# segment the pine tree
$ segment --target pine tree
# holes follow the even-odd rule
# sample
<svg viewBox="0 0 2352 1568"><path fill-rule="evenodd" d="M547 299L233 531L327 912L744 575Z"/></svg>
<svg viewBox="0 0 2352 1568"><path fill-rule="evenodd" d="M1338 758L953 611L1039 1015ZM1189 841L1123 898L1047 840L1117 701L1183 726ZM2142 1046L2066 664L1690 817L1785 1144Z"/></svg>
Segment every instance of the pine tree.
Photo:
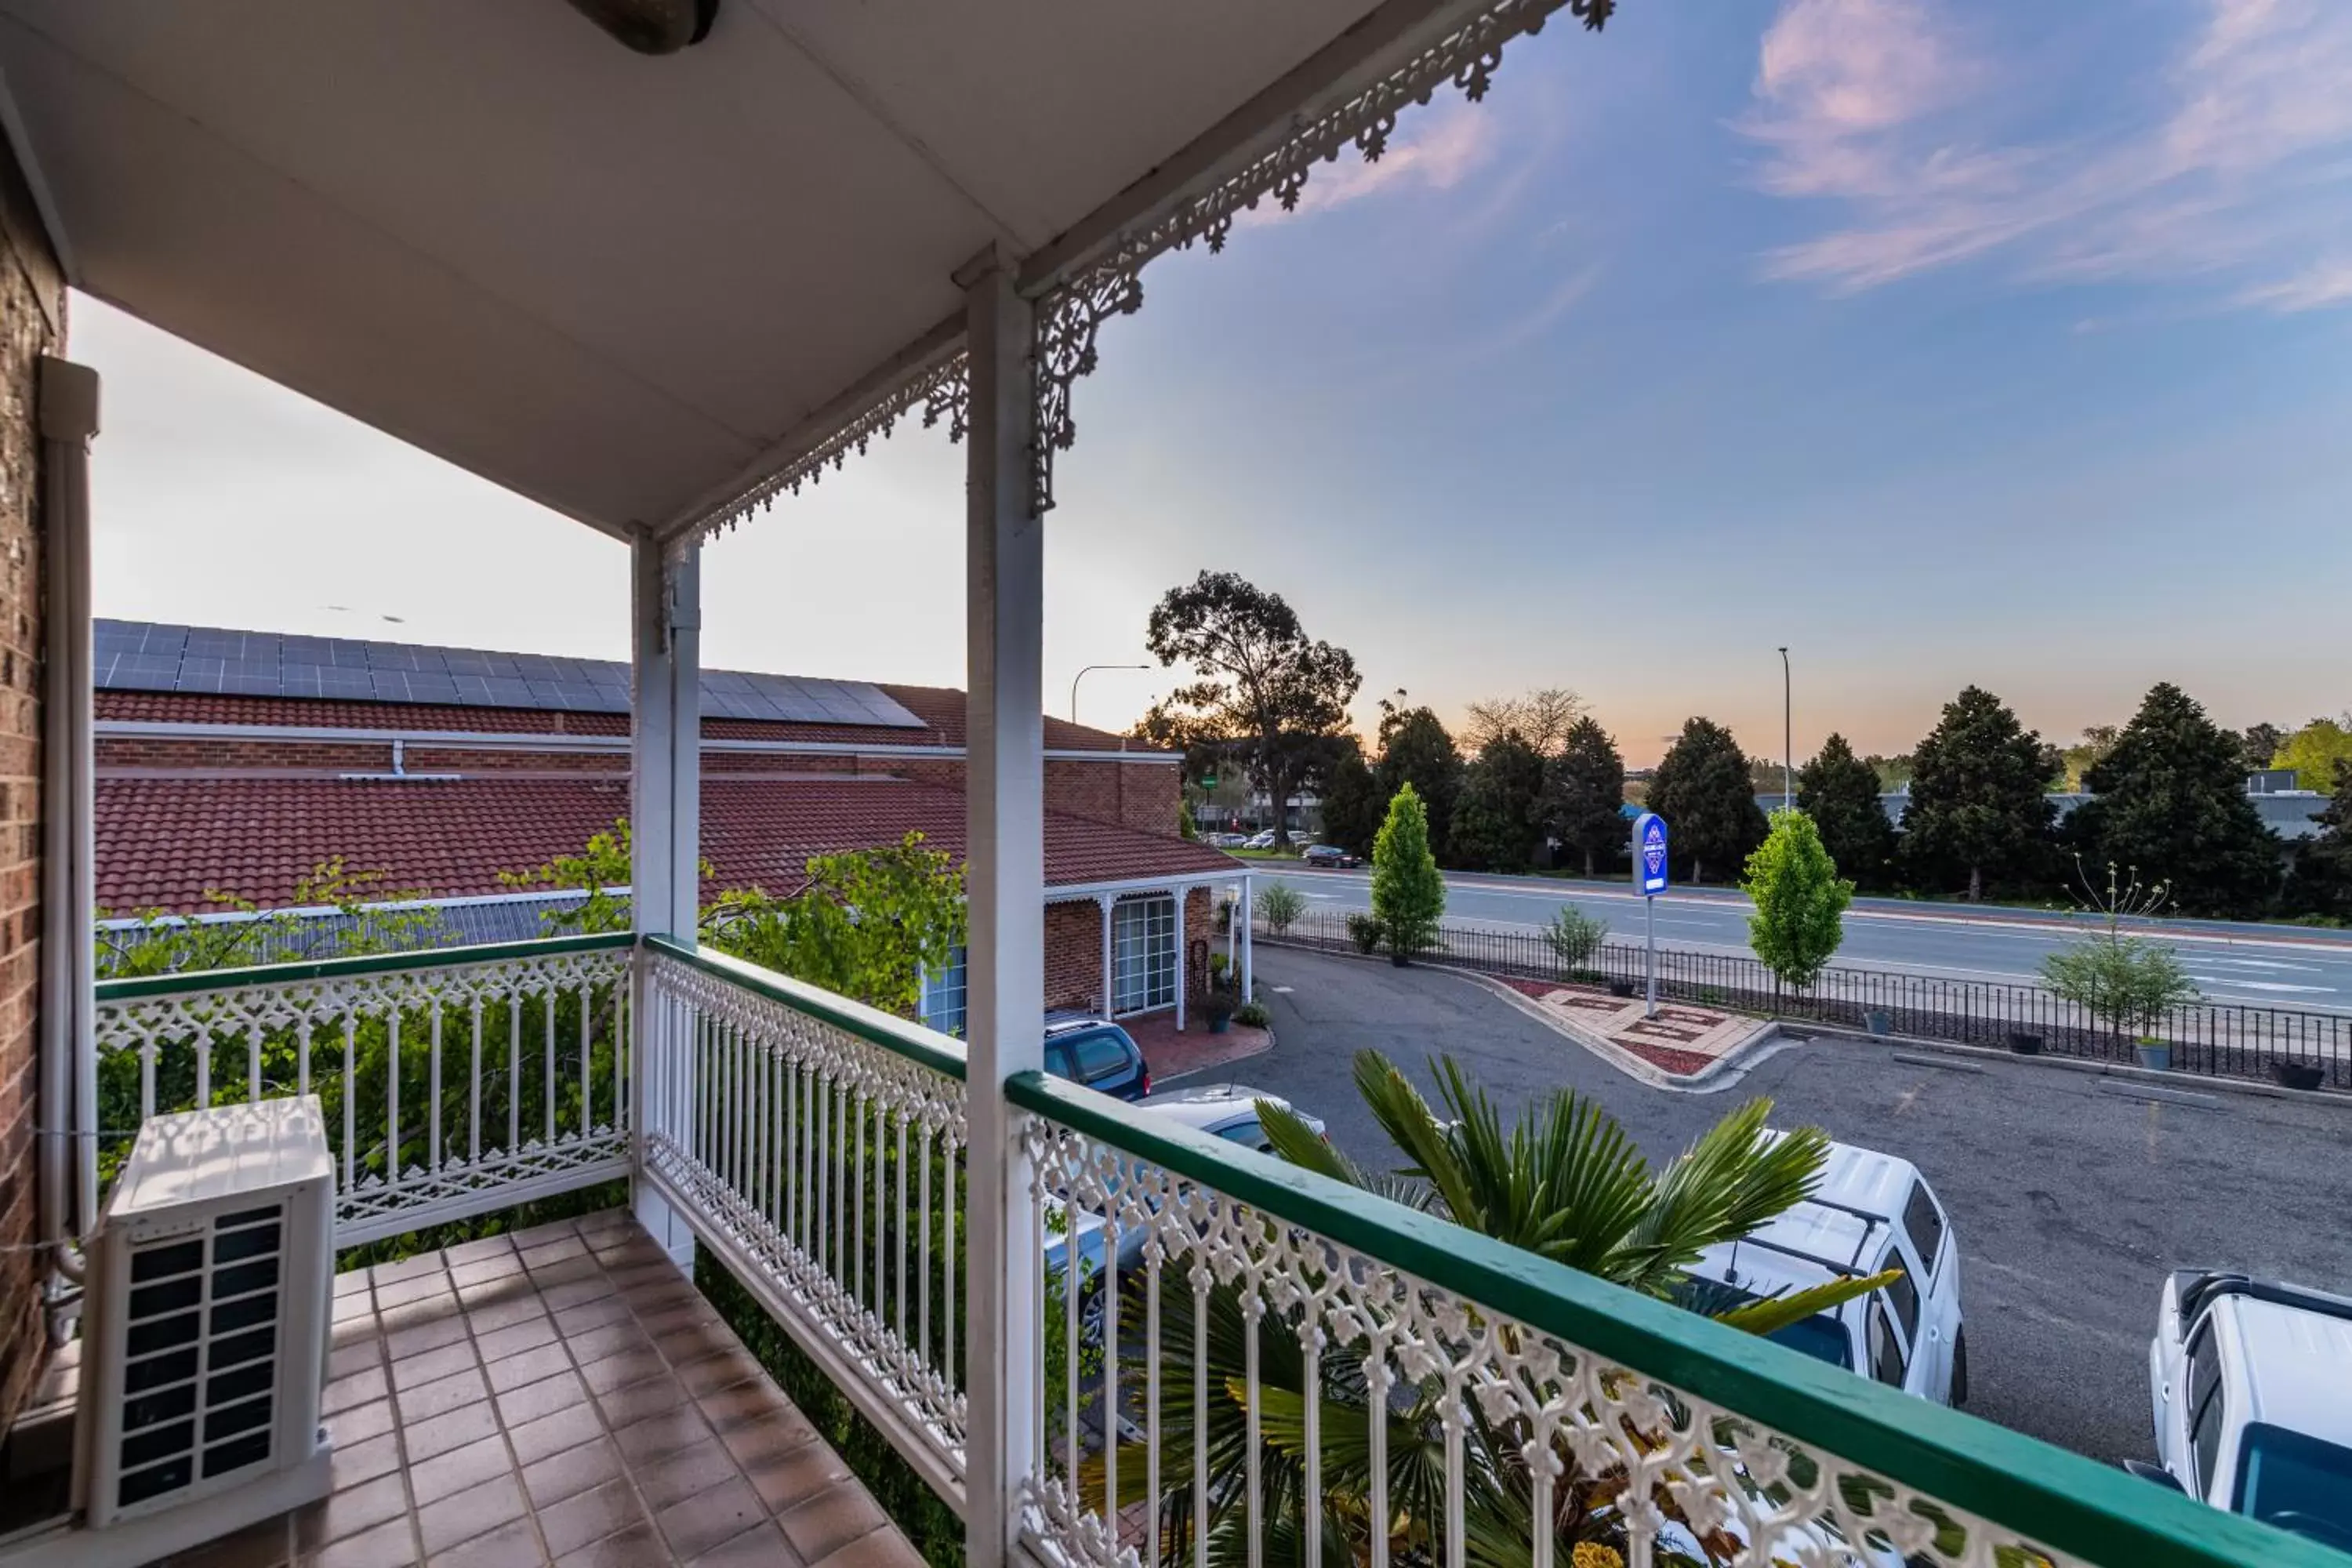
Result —
<svg viewBox="0 0 2352 1568"><path fill-rule="evenodd" d="M1568 731L1562 750L1548 764L1542 809L1546 828L1570 854L1581 855L1585 875L1594 875L1597 858L1613 858L1628 843L1628 826L1623 815L1624 762L1609 734L1590 716L1579 720Z"/></svg>
<svg viewBox="0 0 2352 1568"><path fill-rule="evenodd" d="M1431 710L1423 707L1391 711L1380 726L1382 753L1375 772L1384 798L1392 797L1409 783L1420 797L1427 819L1427 836L1433 853L1443 858L1448 853L1453 816L1463 780L1464 764L1453 739Z"/></svg>
<svg viewBox="0 0 2352 1568"><path fill-rule="evenodd" d="M1797 804L1815 824L1821 842L1838 868L1858 888L1887 887L1895 849L1895 829L1885 812L1877 771L1854 754L1843 736L1833 732L1797 775Z"/></svg>
<svg viewBox="0 0 2352 1568"><path fill-rule="evenodd" d="M1755 798L1748 761L1727 729L1705 718L1691 718L1654 773L1647 795L1648 808L1667 821L1673 851L1688 858L1693 882L1704 881L1705 866L1711 861L1720 867L1738 867L1766 838L1767 822Z"/></svg>
<svg viewBox="0 0 2352 1568"><path fill-rule="evenodd" d="M2212 723L2200 705L2168 682L2155 686L2107 754L2084 775L2094 797L2075 811L2066 834L2088 866L2118 866L2168 891L2169 902L2185 913L2222 916L2260 914L2281 880L2281 846L2246 795L2239 740Z"/></svg>
<svg viewBox="0 0 2352 1568"><path fill-rule="evenodd" d="M2045 874L2051 862L2053 807L2047 797L2047 783L2055 770L2037 733L2024 730L2012 711L1994 695L1971 685L1944 708L1938 725L1916 748L1904 826L1903 856L1911 884L1926 891L1941 891L1961 883L1971 901L1980 900L1987 884L2016 886L2032 883Z"/></svg>
<svg viewBox="0 0 2352 1568"><path fill-rule="evenodd" d="M1374 846L1370 896L1373 913L1383 924L1395 963L1402 964L1415 952L1433 947L1446 898L1444 885L1430 847L1426 814L1417 791L1408 782L1393 796Z"/></svg>
<svg viewBox="0 0 2352 1568"><path fill-rule="evenodd" d="M2315 836L2298 845L2289 892L2295 913L2352 921L2352 760L2336 763L2332 778L2333 793L2325 808L2315 816Z"/></svg>
<svg viewBox="0 0 2352 1568"><path fill-rule="evenodd" d="M1465 868L1518 872L1528 869L1542 836L1539 811L1545 771L1543 756L1515 731L1507 730L1488 742L1465 773L1464 787L1456 809L1452 837L1452 863Z"/></svg>
<svg viewBox="0 0 2352 1568"><path fill-rule="evenodd" d="M1811 986L1843 942L1842 918L1853 895L1853 883L1842 879L1811 817L1801 811L1785 810L1773 813L1767 839L1747 860L1743 886L1756 908L1748 921L1752 946L1759 959L1782 982L1800 990Z"/></svg>

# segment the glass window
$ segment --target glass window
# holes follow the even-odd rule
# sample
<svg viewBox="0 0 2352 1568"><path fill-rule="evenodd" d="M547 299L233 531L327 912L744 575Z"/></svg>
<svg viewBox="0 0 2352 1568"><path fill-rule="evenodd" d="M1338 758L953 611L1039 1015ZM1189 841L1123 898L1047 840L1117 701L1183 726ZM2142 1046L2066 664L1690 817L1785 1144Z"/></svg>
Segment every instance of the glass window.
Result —
<svg viewBox="0 0 2352 1568"><path fill-rule="evenodd" d="M2352 1550L2352 1449L2264 1423L2249 1423L2242 1440L2235 1510L2303 1534L2341 1550Z"/></svg>
<svg viewBox="0 0 2352 1568"><path fill-rule="evenodd" d="M1045 1064L1049 1075L1076 1081L1077 1077L1068 1047L1061 1041L1048 1041L1045 1048Z"/></svg>
<svg viewBox="0 0 2352 1568"><path fill-rule="evenodd" d="M1937 1267L1937 1255L1945 1227L1944 1219L1925 1183L1921 1181L1915 1184L1904 1215L1904 1225L1925 1268L1931 1272Z"/></svg>
<svg viewBox="0 0 2352 1568"><path fill-rule="evenodd" d="M1131 1059L1122 1040L1106 1030L1079 1035L1068 1044L1075 1056L1078 1077L1084 1082L1092 1083L1124 1075L1131 1067Z"/></svg>
<svg viewBox="0 0 2352 1568"><path fill-rule="evenodd" d="M1885 1294L1893 1306L1897 1321L1901 1324L1906 1342L1916 1341L1919 1318L1919 1298L1917 1289L1899 1251L1889 1254L1888 1266L1905 1268L1904 1272L1885 1289Z"/></svg>
<svg viewBox="0 0 2352 1568"><path fill-rule="evenodd" d="M2221 1437L2223 1405L2218 1353L2210 1320L2199 1329L2189 1347L2187 1394L2198 1496L2209 1496Z"/></svg>
<svg viewBox="0 0 2352 1568"><path fill-rule="evenodd" d="M1175 899L1171 895L1122 899L1113 907L1113 1012L1122 1015L1175 1005L1178 981Z"/></svg>
<svg viewBox="0 0 2352 1568"><path fill-rule="evenodd" d="M1260 1152L1271 1152L1272 1146L1258 1121L1255 1117L1215 1129L1215 1136Z"/></svg>
<svg viewBox="0 0 2352 1568"><path fill-rule="evenodd" d="M1888 1317L1884 1302L1874 1300L1870 1310L1871 1374L1876 1381L1898 1388L1904 1384L1907 1369L1904 1346Z"/></svg>
<svg viewBox="0 0 2352 1568"><path fill-rule="evenodd" d="M964 1033L966 1018L966 950L961 946L954 949L944 970L925 973L919 1007L919 1019L929 1027L961 1037Z"/></svg>

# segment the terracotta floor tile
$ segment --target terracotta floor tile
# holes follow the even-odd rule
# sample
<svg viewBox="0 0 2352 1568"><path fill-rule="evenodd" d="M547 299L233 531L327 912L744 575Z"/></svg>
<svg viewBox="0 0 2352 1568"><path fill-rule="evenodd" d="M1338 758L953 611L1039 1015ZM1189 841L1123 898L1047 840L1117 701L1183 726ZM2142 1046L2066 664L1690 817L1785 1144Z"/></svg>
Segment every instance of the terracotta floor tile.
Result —
<svg viewBox="0 0 2352 1568"><path fill-rule="evenodd" d="M625 1476L620 1451L609 1438L599 1438L560 1452L526 1466L521 1473L526 1492L535 1507L542 1509L598 1485Z"/></svg>
<svg viewBox="0 0 2352 1568"><path fill-rule="evenodd" d="M395 1361L427 1351L459 1342L468 1338L467 1323L462 1316L453 1313L447 1316L418 1320L397 1327L386 1320L385 1342L388 1353Z"/></svg>
<svg viewBox="0 0 2352 1568"><path fill-rule="evenodd" d="M761 1364L745 1351L738 1348L724 1351L679 1369L678 1377L690 1394L698 1396L716 1392L762 1375Z"/></svg>
<svg viewBox="0 0 2352 1568"><path fill-rule="evenodd" d="M558 1556L644 1521L646 1515L633 1487L625 1479L615 1479L539 1510L540 1526L549 1552Z"/></svg>
<svg viewBox="0 0 2352 1568"><path fill-rule="evenodd" d="M635 1483L648 1506L658 1513L674 1503L717 1486L740 1478L741 1472L723 1448L713 1439L708 1438L655 1460L632 1466Z"/></svg>
<svg viewBox="0 0 2352 1568"><path fill-rule="evenodd" d="M565 1342L575 1361L583 1365L616 1353L650 1345L649 1337L635 1322L616 1322L598 1327L579 1335L568 1337Z"/></svg>
<svg viewBox="0 0 2352 1568"><path fill-rule="evenodd" d="M291 1560L295 1548L292 1521L281 1513L168 1560L173 1568L278 1568Z"/></svg>
<svg viewBox="0 0 2352 1568"><path fill-rule="evenodd" d="M554 1338L553 1324L542 1318L535 1322L546 1325L547 1340L536 1341L494 1358L486 1354L488 1376L492 1388L501 1392L561 1373L571 1373L573 1363L562 1344ZM487 1352L498 1334L477 1342ZM522 1329L536 1331L533 1325L521 1325ZM518 1331L499 1331L503 1334Z"/></svg>
<svg viewBox="0 0 2352 1568"><path fill-rule="evenodd" d="M594 1396L608 1423L617 1430L688 1404L684 1389L666 1372L656 1377Z"/></svg>
<svg viewBox="0 0 2352 1568"><path fill-rule="evenodd" d="M324 1417L323 1423L337 1444L363 1442L392 1433L396 1424L396 1413L390 1398L382 1398L336 1412Z"/></svg>
<svg viewBox="0 0 2352 1568"><path fill-rule="evenodd" d="M420 1561L410 1519L404 1515L328 1545L305 1560L309 1568L411 1568Z"/></svg>
<svg viewBox="0 0 2352 1568"><path fill-rule="evenodd" d="M429 1568L523 1568L546 1563L532 1521L526 1517L516 1519L498 1528L429 1555Z"/></svg>
<svg viewBox="0 0 2352 1568"><path fill-rule="evenodd" d="M799 1560L773 1521L762 1521L749 1530L723 1542L693 1560L693 1568L799 1568Z"/></svg>
<svg viewBox="0 0 2352 1568"><path fill-rule="evenodd" d="M695 1494L659 1510L655 1521L678 1559L690 1560L767 1521L767 1511L752 1488L739 1476L718 1486Z"/></svg>
<svg viewBox="0 0 2352 1568"><path fill-rule="evenodd" d="M756 1422L784 1421L798 1415L787 1399L762 1375L702 1395L697 1403L710 1424L723 1433L741 1425Z"/></svg>
<svg viewBox="0 0 2352 1568"><path fill-rule="evenodd" d="M514 1257L511 1236L500 1235L469 1241L445 1249L444 1259L453 1270L459 1266L484 1260Z"/></svg>
<svg viewBox="0 0 2352 1568"><path fill-rule="evenodd" d="M462 1340L394 1362L390 1372L393 1386L397 1391L404 1392L474 1367L477 1363L474 1347L470 1342Z"/></svg>
<svg viewBox="0 0 2352 1568"><path fill-rule="evenodd" d="M847 1468L826 1444L811 1442L745 1468L746 1475L769 1507L779 1513L793 1510L848 1478Z"/></svg>
<svg viewBox="0 0 2352 1568"><path fill-rule="evenodd" d="M450 1495L418 1511L418 1528L429 1558L527 1515L528 1507L517 1478L508 1474ZM534 1558L538 1555L535 1542L530 1550Z"/></svg>
<svg viewBox="0 0 2352 1568"><path fill-rule="evenodd" d="M402 1422L410 1425L467 1406L488 1404L491 1393L480 1369L469 1366L461 1372L395 1394L394 1400Z"/></svg>
<svg viewBox="0 0 2352 1568"><path fill-rule="evenodd" d="M510 1473L513 1466L504 1437L493 1435L412 1465L407 1477L417 1508L425 1510L441 1500Z"/></svg>
<svg viewBox="0 0 2352 1568"><path fill-rule="evenodd" d="M521 1276L524 1271L520 1259L510 1252L470 1260L453 1266L450 1271L452 1279L461 1295L469 1288L491 1281Z"/></svg>
<svg viewBox="0 0 2352 1568"><path fill-rule="evenodd" d="M558 1311L596 1300L614 1297L614 1286L593 1259L586 1265L591 1271L584 1276L551 1286L545 1284L543 1276L533 1275L541 1280L541 1294L551 1310Z"/></svg>
<svg viewBox="0 0 2352 1568"><path fill-rule="evenodd" d="M591 1403L583 1403L508 1429L507 1436L518 1461L525 1466L604 1436L605 1428Z"/></svg>
<svg viewBox="0 0 2352 1568"><path fill-rule="evenodd" d="M805 1417L777 1393L774 1397L782 1407L774 1415L733 1425L721 1431L721 1439L739 1461L748 1468L782 1456L815 1439L816 1432Z"/></svg>
<svg viewBox="0 0 2352 1568"><path fill-rule="evenodd" d="M330 1382L382 1364L383 1345L380 1338L370 1337L357 1342L333 1350L330 1354L327 1374Z"/></svg>
<svg viewBox="0 0 2352 1568"><path fill-rule="evenodd" d="M580 1375L590 1390L601 1396L653 1378L667 1376L669 1363L649 1344L623 1351L583 1365Z"/></svg>
<svg viewBox="0 0 2352 1568"><path fill-rule="evenodd" d="M566 1307L553 1312L557 1327L565 1335L578 1334L606 1324L626 1321L632 1317L628 1304L617 1295L606 1295Z"/></svg>
<svg viewBox="0 0 2352 1568"><path fill-rule="evenodd" d="M657 1532L649 1521L570 1553L560 1560L557 1568L665 1568L674 1561Z"/></svg>
<svg viewBox="0 0 2352 1568"><path fill-rule="evenodd" d="M388 1428L380 1435L362 1440L348 1441L336 1435L331 1462L331 1487L336 1493L400 1469L403 1460L396 1434Z"/></svg>
<svg viewBox="0 0 2352 1568"><path fill-rule="evenodd" d="M924 1559L896 1527L885 1527L860 1536L823 1559L820 1568L921 1568Z"/></svg>
<svg viewBox="0 0 2352 1568"><path fill-rule="evenodd" d="M390 1390L386 1370L379 1363L326 1384L322 1389L320 1407L321 1415L330 1415L385 1396Z"/></svg>
<svg viewBox="0 0 2352 1568"><path fill-rule="evenodd" d="M568 1370L498 1394L496 1402L502 1424L511 1428L586 1402L588 1394L579 1377Z"/></svg>
<svg viewBox="0 0 2352 1568"><path fill-rule="evenodd" d="M410 1505L403 1477L395 1471L336 1493L298 1511L296 1521L297 1541L306 1552L373 1528L390 1519L406 1520Z"/></svg>
<svg viewBox="0 0 2352 1568"><path fill-rule="evenodd" d="M403 1446L412 1465L495 1434L499 1427L492 1406L486 1401L402 1427Z"/></svg>
<svg viewBox="0 0 2352 1568"><path fill-rule="evenodd" d="M642 1465L710 1436L710 1426L689 1405L682 1405L656 1415L649 1415L612 1434L612 1441L621 1447L621 1458L634 1465Z"/></svg>
<svg viewBox="0 0 2352 1568"><path fill-rule="evenodd" d="M855 1540L882 1527L887 1520L861 1485L845 1480L801 1505L778 1516L778 1521L793 1548L805 1563L815 1563Z"/></svg>

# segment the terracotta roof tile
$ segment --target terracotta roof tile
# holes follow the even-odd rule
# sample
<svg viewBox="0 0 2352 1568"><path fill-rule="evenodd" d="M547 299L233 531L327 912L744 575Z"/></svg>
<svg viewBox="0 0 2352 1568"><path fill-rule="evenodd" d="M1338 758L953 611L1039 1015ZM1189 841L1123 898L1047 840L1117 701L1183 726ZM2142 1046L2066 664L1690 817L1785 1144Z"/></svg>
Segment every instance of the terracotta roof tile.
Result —
<svg viewBox="0 0 2352 1568"><path fill-rule="evenodd" d="M351 870L384 872L383 888L451 897L500 892L499 871L530 869L581 846L630 809L626 781L542 778L387 782L293 778L179 778L106 777L97 781L97 903L110 911L201 910L214 889L270 906L285 904L312 867L341 855ZM761 886L781 894L799 886L811 856L891 843L914 830L961 861L965 850L964 795L955 790L895 780L704 778L702 846L719 887ZM1229 857L1200 844L1051 812L1045 817L1045 876L1049 887L1239 869Z"/></svg>

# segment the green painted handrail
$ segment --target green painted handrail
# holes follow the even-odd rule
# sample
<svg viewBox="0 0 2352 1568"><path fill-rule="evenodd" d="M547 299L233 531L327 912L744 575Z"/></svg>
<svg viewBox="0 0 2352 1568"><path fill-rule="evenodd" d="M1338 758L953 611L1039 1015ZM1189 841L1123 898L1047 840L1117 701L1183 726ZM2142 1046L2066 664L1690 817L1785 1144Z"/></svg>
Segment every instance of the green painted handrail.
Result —
<svg viewBox="0 0 2352 1568"><path fill-rule="evenodd" d="M2348 1568L2352 1558L1995 1425L1911 1396L1685 1310L1034 1070L1007 1080L1012 1103L1583 1348L1951 1506L1996 1523L2022 1541L2108 1568Z"/></svg>
<svg viewBox="0 0 2352 1568"><path fill-rule="evenodd" d="M628 950L637 939L629 931L551 937L508 942L452 946L389 953L202 971L132 979L100 980L94 990L100 1005L166 996L254 987L268 987L386 973L451 968L576 952Z"/></svg>
<svg viewBox="0 0 2352 1568"><path fill-rule="evenodd" d="M666 935L648 935L643 940L646 949L806 1014L929 1069L960 1081L966 1078L965 1057L961 1047L950 1037L883 1011L717 951L685 945Z"/></svg>

